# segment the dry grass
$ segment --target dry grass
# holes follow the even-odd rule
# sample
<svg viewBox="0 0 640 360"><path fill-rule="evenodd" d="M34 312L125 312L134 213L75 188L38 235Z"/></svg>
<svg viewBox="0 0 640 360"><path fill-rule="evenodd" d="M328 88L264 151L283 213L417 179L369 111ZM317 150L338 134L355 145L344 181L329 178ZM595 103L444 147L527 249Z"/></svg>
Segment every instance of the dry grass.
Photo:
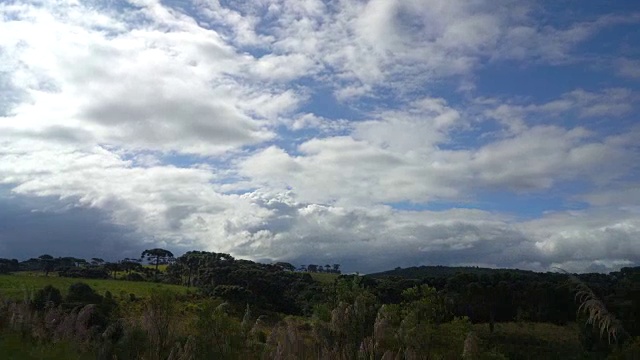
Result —
<svg viewBox="0 0 640 360"><path fill-rule="evenodd" d="M592 325L599 330L601 338L606 334L609 344L614 343L618 341L619 335L626 333L621 323L607 308L602 300L582 281L578 277L561 270L568 275L570 285L576 293L575 298L579 305L578 312L587 315L586 323Z"/></svg>

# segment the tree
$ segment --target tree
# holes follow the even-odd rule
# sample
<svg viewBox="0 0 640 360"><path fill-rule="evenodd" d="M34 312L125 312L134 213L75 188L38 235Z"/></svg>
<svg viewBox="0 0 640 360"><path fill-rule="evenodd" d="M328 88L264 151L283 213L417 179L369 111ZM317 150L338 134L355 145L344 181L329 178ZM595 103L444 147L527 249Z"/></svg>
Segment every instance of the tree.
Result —
<svg viewBox="0 0 640 360"><path fill-rule="evenodd" d="M157 275L159 265L168 263L174 259L173 253L167 250L159 248L152 249L148 249L143 251L140 258L146 258L149 263L155 266L156 273Z"/></svg>
<svg viewBox="0 0 640 360"><path fill-rule="evenodd" d="M193 277L206 260L206 258L211 255L205 252L195 251L190 251L176 259L174 263L170 265L167 270L170 274L172 276L179 278L186 276L186 282L187 288L191 286L193 281Z"/></svg>
<svg viewBox="0 0 640 360"><path fill-rule="evenodd" d="M117 263L113 262L115 263L106 263L104 264L104 268L108 271L112 273L113 279L116 279L116 276L117 272L122 270L124 268L120 265L122 264Z"/></svg>
<svg viewBox="0 0 640 360"><path fill-rule="evenodd" d="M333 269L334 273L340 273L340 264L333 264Z"/></svg>
<svg viewBox="0 0 640 360"><path fill-rule="evenodd" d="M125 271L127 274L131 274L132 271L140 270L143 266L139 263L138 259L134 259L126 258L119 262L121 270Z"/></svg>
<svg viewBox="0 0 640 360"><path fill-rule="evenodd" d="M39 310L43 310L48 306L52 307L56 307L62 303L62 296L59 290L51 285L47 285L47 286L37 291L34 296L31 304L35 309Z"/></svg>
<svg viewBox="0 0 640 360"><path fill-rule="evenodd" d="M55 260L52 255L45 254L38 257L40 261L42 268L42 269L45 273L45 276L48 276L49 272L53 270L55 267Z"/></svg>
<svg viewBox="0 0 640 360"><path fill-rule="evenodd" d="M4 273L8 273L16 271L20 270L19 269L19 263L17 259L4 259L0 258L0 274Z"/></svg>
<svg viewBox="0 0 640 360"><path fill-rule="evenodd" d="M295 271L295 266L289 263L285 262L278 262L274 265L284 270L293 271Z"/></svg>

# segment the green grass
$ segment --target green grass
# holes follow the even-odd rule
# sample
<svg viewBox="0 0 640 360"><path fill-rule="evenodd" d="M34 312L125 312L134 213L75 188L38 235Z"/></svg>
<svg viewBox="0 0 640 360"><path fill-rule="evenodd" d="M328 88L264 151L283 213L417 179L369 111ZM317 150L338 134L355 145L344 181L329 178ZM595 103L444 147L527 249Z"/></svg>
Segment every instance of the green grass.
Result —
<svg viewBox="0 0 640 360"><path fill-rule="evenodd" d="M580 344L578 327L574 325L561 326L547 323L496 323L494 333L490 333L488 324L474 324L474 329L484 346L490 349L494 348L510 359L582 359L582 349Z"/></svg>
<svg viewBox="0 0 640 360"><path fill-rule="evenodd" d="M47 344L37 344L27 342L17 334L6 334L0 333L0 354L2 359L21 360L76 360L95 359L95 356L90 356L93 354L79 353L79 349L71 344L64 342L59 342Z"/></svg>
<svg viewBox="0 0 640 360"><path fill-rule="evenodd" d="M177 294L185 294L188 290L185 286L161 284L149 282L136 282L120 280L84 279L59 277L54 275L50 275L46 277L42 273L20 272L11 275L0 275L0 297L17 300L24 298L26 293L31 293L48 285L51 285L59 289L65 295L70 285L80 282L84 282L93 288L100 294L110 291L114 296L133 294L138 297L146 297L155 289L165 289L173 292Z"/></svg>
<svg viewBox="0 0 640 360"><path fill-rule="evenodd" d="M158 270L161 272L165 272L168 266L167 264L162 264L164 265L158 265ZM143 266L146 268L155 269L155 265L151 264L144 264Z"/></svg>
<svg viewBox="0 0 640 360"><path fill-rule="evenodd" d="M339 274L329 273L310 273L313 279L321 283L329 284L333 284L334 280L339 276Z"/></svg>

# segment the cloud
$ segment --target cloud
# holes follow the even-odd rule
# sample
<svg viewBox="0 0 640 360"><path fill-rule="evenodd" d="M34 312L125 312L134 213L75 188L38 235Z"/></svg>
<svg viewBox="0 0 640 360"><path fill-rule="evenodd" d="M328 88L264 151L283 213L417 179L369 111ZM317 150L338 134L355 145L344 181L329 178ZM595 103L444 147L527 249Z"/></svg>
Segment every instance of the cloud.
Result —
<svg viewBox="0 0 640 360"><path fill-rule="evenodd" d="M596 93L582 89L576 89L560 95L560 97L544 103L527 105L507 103L497 99L475 99L474 101L481 109L482 116L500 123L501 127L500 132L502 136L513 136L526 131L533 125L542 125L564 123L563 119L567 119L573 124L587 128L614 129L627 124L631 126L634 121L632 116L637 107L636 103L640 98L640 93L627 88L605 88Z"/></svg>
<svg viewBox="0 0 640 360"><path fill-rule="evenodd" d="M250 229L245 236L248 240L235 248L236 254L256 258L273 258L290 261L299 264L340 262L347 271L354 269L365 272L402 266L433 264L459 265L464 264L477 264L481 261L483 266L499 267L503 266L546 271L559 266L571 271L583 271L598 266L606 266L606 270L637 263L640 259L640 249L633 240L637 235L639 227L634 214L622 211L605 216L596 212L552 213L532 221L519 221L507 215L472 209L451 209L444 211L403 211L384 206L351 209L337 206L297 203L290 197L271 198L255 193L252 197L262 206L272 210L260 226Z"/></svg>
<svg viewBox="0 0 640 360"><path fill-rule="evenodd" d="M623 58L617 61L617 65L616 63L618 75L622 77L631 78L635 79L636 78L640 78L640 60L629 59L627 58Z"/></svg>
<svg viewBox="0 0 640 360"><path fill-rule="evenodd" d="M578 79L576 87L553 98L533 91L521 98L488 92L473 79L482 68L516 64L523 71L584 65L583 60L603 55L584 46L602 31L639 20L634 14L574 16L562 11L549 18L544 9L519 1L444 2L440 1L306 1L75 2L0 3L0 83L0 236L0 251L15 256L32 256L31 247L61 255L93 256L96 251L108 257L134 256L147 246L163 246L178 251L196 249L229 252L240 257L301 263L342 263L345 270L367 272L420 264L476 264L546 270L559 265L569 270L606 269L639 263L636 193L639 132L634 124L638 91L616 80ZM478 199L488 192L504 196L557 194L559 201L580 201L581 211L550 203L544 214L532 216L524 209L507 212L485 210ZM634 60L618 56L620 76L633 77Z"/></svg>
<svg viewBox="0 0 640 360"><path fill-rule="evenodd" d="M132 253L145 246L153 244L176 249L201 249L230 252L237 256L259 259L287 260L297 263L342 263L345 270L367 272L398 266L429 264L471 264L482 258L484 265L546 270L551 266L577 267L576 261L587 267L604 260L617 264L637 263L639 253L633 240L638 231L637 215L625 210L611 212L551 213L539 219L521 221L511 215L472 209L450 209L442 211L418 211L398 210L386 205L330 205L301 201L296 188L291 191L256 190L240 195L222 193L213 183L225 175L207 169L183 169L170 166L137 167L105 149L94 148L83 153L69 147L26 152L35 148L26 142L23 149L1 149L1 178L18 184L7 199L37 195L41 201L18 207L12 199L2 207L24 214L35 209L53 214L35 225L32 233L19 225L16 232L5 232L5 239L23 236L34 241L42 236L44 229L54 222L72 229L58 237L71 236L67 242L61 241L49 249L76 254L81 240L105 245L123 241L128 245L119 248ZM3 241L5 251L15 254L27 254L20 241ZM76 219L86 208L91 209L84 220ZM98 228L98 238L83 231ZM283 170L276 160L265 165ZM14 216L7 216L5 224L18 222ZM116 257L122 254L104 250L103 254ZM290 164L286 155L281 153L285 165ZM101 214L97 219L88 214Z"/></svg>
<svg viewBox="0 0 640 360"><path fill-rule="evenodd" d="M441 99L425 98L402 111L384 111L374 115L374 119L362 121L355 125L351 134L312 139L299 145L293 154L274 146L259 151L240 163L239 171L258 187L271 187L277 189L292 189L302 201L326 203L378 203L407 201L421 203L437 199L469 199L480 189L508 189L512 191L540 191L561 183L579 179L600 184L620 178L632 172L635 167L633 160L638 154L634 147L633 132L601 137L583 127L565 128L554 125L537 125L529 127L524 121L517 133L502 137L480 146L469 145L451 149L453 131L458 135L475 131L470 121ZM509 112L497 114L492 110L495 117L508 120ZM533 111L530 107L515 109L520 112ZM590 105L598 106L597 102L591 100Z"/></svg>
<svg viewBox="0 0 640 360"><path fill-rule="evenodd" d="M6 21L2 23L3 33L11 34L4 43L20 44L9 56L13 62L27 65L12 72L11 85L24 89L30 101L12 106L12 122L1 124L5 131L24 130L46 132L64 127L69 134L75 129L86 142L106 144L137 150L148 149L207 155L215 154L274 138L272 127L279 115L293 109L301 98L295 91L278 89L263 83L248 83L242 80L246 68L261 69L267 60L257 61L252 57L239 53L215 32L197 26L192 19L153 3L142 5L137 14L145 20L141 23L128 21L126 15L118 13L98 14L84 7L71 6L68 13L53 8L66 6L62 3L39 7L16 7L17 16L23 21ZM103 23L98 29L86 21L85 15L101 19Z"/></svg>
<svg viewBox="0 0 640 360"><path fill-rule="evenodd" d="M318 1L292 1L268 2L252 5L241 2L229 5L236 9L229 21L243 25L234 27L235 39L238 44L250 44L277 54L303 56L305 62L311 61L316 65L310 73L332 85L337 98L345 101L361 97L375 96L377 87L390 88L399 93L412 93L442 79L454 77L467 78L486 61L521 61L533 64L553 64L568 63L582 59L575 52L576 48L603 29L622 24L637 22L638 18L632 15L604 15L590 21L572 22L561 27L549 24L542 26L537 19L546 15L525 2L513 1L478 1L471 3L418 0L406 1L385 1L374 0L365 2L338 1L328 4ZM221 18L228 10L215 5L210 17ZM245 14L246 21L236 20L238 12ZM245 38L260 39L246 43Z"/></svg>
<svg viewBox="0 0 640 360"><path fill-rule="evenodd" d="M91 209L76 206L73 202L62 202L49 198L38 198L9 195L5 186L0 191L0 251L7 256L22 259L39 256L46 253L54 256L101 257L118 259L126 257L138 257L148 239L142 238L133 229L113 224L105 212L95 208Z"/></svg>
<svg viewBox="0 0 640 360"><path fill-rule="evenodd" d="M525 230L537 238L536 246L547 260L557 264L577 262L594 262L598 260L611 263L615 262L637 264L640 250L636 240L640 229L636 213L622 210L599 210L568 212L547 215L543 218L521 225Z"/></svg>

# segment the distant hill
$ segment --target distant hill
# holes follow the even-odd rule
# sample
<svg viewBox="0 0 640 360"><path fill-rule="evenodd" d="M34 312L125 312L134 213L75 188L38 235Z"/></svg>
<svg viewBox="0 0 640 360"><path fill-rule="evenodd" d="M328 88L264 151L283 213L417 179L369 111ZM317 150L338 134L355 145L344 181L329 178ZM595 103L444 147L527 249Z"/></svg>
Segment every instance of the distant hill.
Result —
<svg viewBox="0 0 640 360"><path fill-rule="evenodd" d="M498 269L474 267L459 267L437 266L418 266L420 267L398 268L392 270L365 275L368 277L374 278L397 277L408 279L439 278L447 278L459 273L465 273L477 275L490 275L498 273L510 273L524 275L531 275L536 274L535 272L516 269Z"/></svg>

